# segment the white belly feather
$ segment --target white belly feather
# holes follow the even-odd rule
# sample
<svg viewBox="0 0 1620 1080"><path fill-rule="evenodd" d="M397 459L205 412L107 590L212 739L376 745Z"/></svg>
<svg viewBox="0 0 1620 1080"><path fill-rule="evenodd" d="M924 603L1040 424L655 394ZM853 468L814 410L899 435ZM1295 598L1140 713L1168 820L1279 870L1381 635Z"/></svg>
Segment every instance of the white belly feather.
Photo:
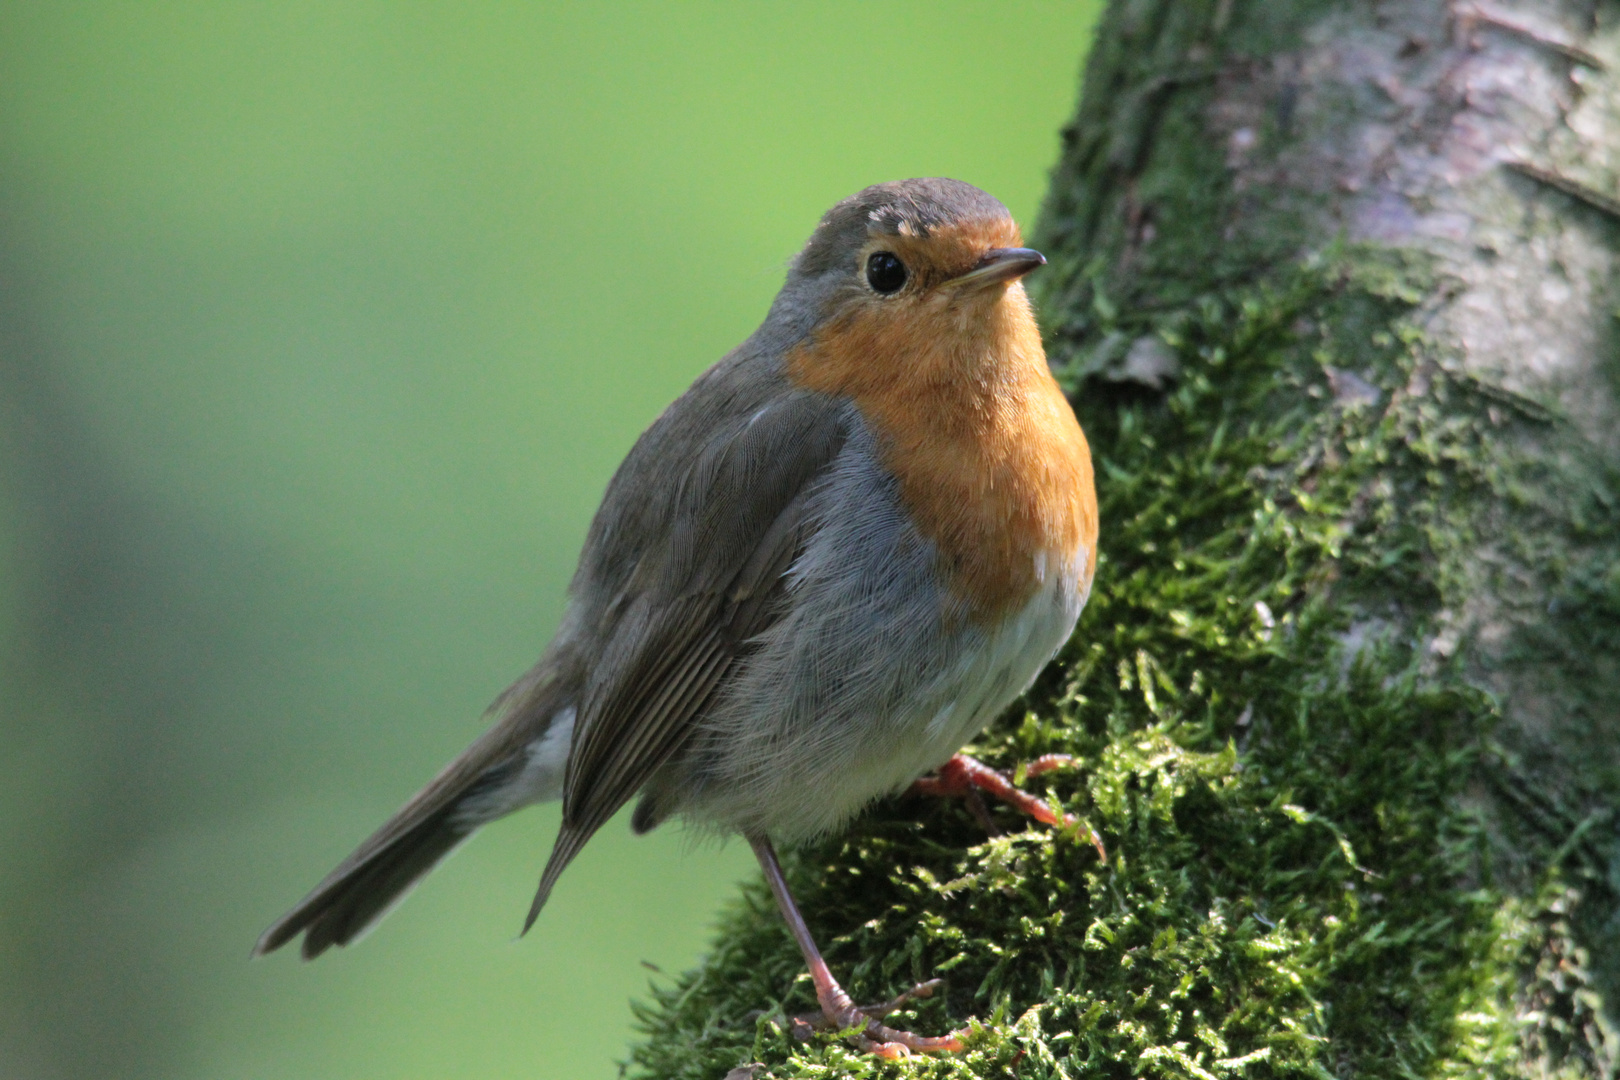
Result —
<svg viewBox="0 0 1620 1080"><path fill-rule="evenodd" d="M1038 592L1020 609L983 638L982 644L963 650L953 671L948 669L933 685L918 687L917 703L932 711L919 710L909 726L914 738L908 745L874 745L839 788L842 814L853 814L873 799L902 790L920 775L942 764L988 725L1029 685L1069 638L1084 602L1077 568L1084 565L1083 552L1075 567L1064 567L1065 572L1044 575Z"/></svg>

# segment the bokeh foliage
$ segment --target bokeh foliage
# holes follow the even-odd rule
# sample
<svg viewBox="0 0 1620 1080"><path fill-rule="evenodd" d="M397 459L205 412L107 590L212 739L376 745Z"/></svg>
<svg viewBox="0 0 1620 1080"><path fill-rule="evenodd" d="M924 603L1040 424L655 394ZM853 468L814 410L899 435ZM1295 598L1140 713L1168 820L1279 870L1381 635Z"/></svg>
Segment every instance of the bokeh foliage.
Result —
<svg viewBox="0 0 1620 1080"><path fill-rule="evenodd" d="M482 708L545 644L595 502L632 440L678 392L756 326L820 212L863 184L914 175L955 175L993 191L1027 222L1039 204L1096 9L1091 3L814 5L97 2L0 5L0 1074L50 1080L67 1077L612 1076L649 962L676 969L694 961L714 907L752 863L745 848L696 849L674 828L636 840L618 823L593 841L530 936L513 941L557 822L545 807L481 835L360 946L307 966L286 955L247 962L256 934L476 733Z"/></svg>

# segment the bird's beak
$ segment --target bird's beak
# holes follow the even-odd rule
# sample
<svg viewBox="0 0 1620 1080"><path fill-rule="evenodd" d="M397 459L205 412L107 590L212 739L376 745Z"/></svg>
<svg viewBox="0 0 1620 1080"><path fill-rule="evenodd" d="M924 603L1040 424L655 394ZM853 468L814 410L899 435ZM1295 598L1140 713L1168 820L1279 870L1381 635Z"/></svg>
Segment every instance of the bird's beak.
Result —
<svg viewBox="0 0 1620 1080"><path fill-rule="evenodd" d="M985 253L973 269L953 279L950 284L967 289L974 290L1018 279L1038 267L1046 264L1047 260L1040 252L1029 248L1014 247L1010 248L992 248Z"/></svg>

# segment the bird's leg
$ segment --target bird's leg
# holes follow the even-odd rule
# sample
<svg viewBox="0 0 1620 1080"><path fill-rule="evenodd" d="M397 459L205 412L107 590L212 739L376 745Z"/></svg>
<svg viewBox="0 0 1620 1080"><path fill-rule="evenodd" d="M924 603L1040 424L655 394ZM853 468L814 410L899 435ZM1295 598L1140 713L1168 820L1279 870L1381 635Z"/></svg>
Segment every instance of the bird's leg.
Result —
<svg viewBox="0 0 1620 1080"><path fill-rule="evenodd" d="M1047 825L1074 824L1076 820L1071 814L1060 818L1046 802L1016 786L1011 777L968 756L957 754L939 767L933 775L918 779L910 786L913 792L944 797L963 797L975 815L993 836L1000 833L989 819L979 792L986 793ZM1048 754L1034 760L1025 767L1025 775L1033 777L1075 763L1070 755ZM1100 857L1106 860L1106 850L1095 830L1090 830L1090 838Z"/></svg>
<svg viewBox="0 0 1620 1080"><path fill-rule="evenodd" d="M780 911L808 966L826 1024L835 1030L859 1029L852 1039L858 1049L886 1058L905 1057L912 1051L931 1052L954 1052L962 1050L960 1036L926 1037L887 1027L878 1019L911 998L930 996L938 981L922 984L891 1002L868 1009L857 1007L828 969L790 892L774 849L767 838L761 835L748 837Z"/></svg>

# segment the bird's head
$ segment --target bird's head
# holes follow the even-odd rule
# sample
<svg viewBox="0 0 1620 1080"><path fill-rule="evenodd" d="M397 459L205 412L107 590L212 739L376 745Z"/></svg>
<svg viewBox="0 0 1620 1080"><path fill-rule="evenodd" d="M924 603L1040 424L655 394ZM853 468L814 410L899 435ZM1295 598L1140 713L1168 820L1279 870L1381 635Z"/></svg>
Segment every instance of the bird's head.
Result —
<svg viewBox="0 0 1620 1080"><path fill-rule="evenodd" d="M777 304L780 315L792 317L805 330L809 347L828 361L861 366L869 376L954 378L1013 351L1040 353L1039 337L1020 278L1046 261L1040 253L1023 246L1018 226L998 199L961 181L928 178L874 185L844 200L827 212L795 261Z"/></svg>

